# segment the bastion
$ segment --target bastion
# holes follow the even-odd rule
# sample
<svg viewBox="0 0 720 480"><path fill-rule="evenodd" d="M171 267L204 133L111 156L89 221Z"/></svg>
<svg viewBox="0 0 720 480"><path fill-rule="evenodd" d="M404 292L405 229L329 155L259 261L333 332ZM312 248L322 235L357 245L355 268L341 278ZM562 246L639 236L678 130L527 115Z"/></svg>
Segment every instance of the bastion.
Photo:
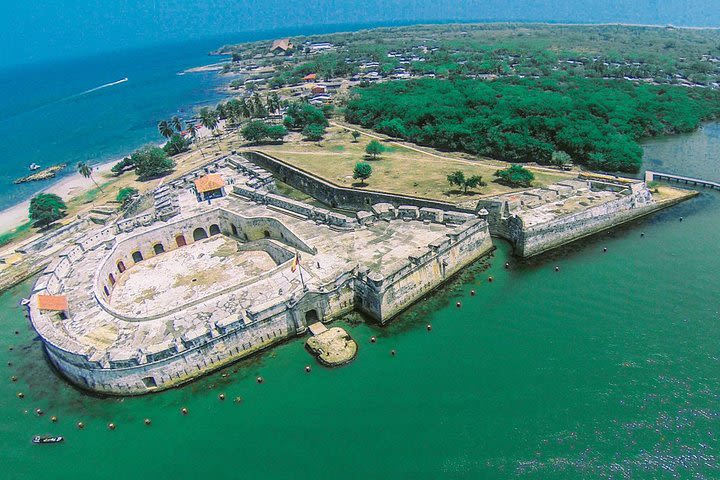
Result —
<svg viewBox="0 0 720 480"><path fill-rule="evenodd" d="M51 362L72 382L85 389L110 395L136 395L173 387L291 337L304 334L309 324L326 323L355 309L382 324L493 248L486 220L476 213L383 204L370 205L367 211L350 215L292 200L275 193L273 175L237 155L229 155L155 190L155 208L138 216L84 232L52 261L35 283L28 306L32 325L40 336Z"/></svg>

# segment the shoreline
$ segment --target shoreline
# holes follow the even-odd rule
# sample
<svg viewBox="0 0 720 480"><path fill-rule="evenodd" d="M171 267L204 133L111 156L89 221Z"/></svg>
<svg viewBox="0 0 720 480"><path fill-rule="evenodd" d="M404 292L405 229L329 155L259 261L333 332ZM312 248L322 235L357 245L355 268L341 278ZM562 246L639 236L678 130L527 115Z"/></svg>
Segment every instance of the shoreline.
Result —
<svg viewBox="0 0 720 480"><path fill-rule="evenodd" d="M9 232L29 221L28 214L29 205L32 198L41 193L50 193L58 195L66 202L71 198L79 195L95 187L93 181L76 172L59 179L45 188L35 193L29 198L0 211L0 233ZM99 184L103 184L104 174L109 173L112 166L116 163L121 160L116 158L102 162L92 166L94 175Z"/></svg>

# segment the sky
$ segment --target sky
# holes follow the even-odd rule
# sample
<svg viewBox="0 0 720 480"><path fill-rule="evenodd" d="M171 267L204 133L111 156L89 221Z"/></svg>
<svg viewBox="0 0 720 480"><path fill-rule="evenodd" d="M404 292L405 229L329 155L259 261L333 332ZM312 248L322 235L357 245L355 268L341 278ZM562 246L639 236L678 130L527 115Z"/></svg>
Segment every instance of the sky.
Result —
<svg viewBox="0 0 720 480"><path fill-rule="evenodd" d="M325 25L460 21L539 21L585 23L592 22L615 22L720 27L720 10L715 0L285 0L0 0L0 67L96 54L109 51L153 45L176 43L209 37L224 36L245 32L303 28L309 34L312 26Z"/></svg>

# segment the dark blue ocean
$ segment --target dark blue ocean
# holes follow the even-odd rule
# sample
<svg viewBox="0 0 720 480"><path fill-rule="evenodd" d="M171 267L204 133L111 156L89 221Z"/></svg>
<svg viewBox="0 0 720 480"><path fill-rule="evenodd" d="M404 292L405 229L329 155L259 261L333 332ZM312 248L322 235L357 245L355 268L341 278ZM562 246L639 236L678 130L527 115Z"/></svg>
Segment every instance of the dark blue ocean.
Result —
<svg viewBox="0 0 720 480"><path fill-rule="evenodd" d="M49 181L13 186L13 179L28 174L28 166L34 162L44 167L59 163L69 163L63 175L72 174L78 161L96 163L119 157L146 143L161 141L156 128L157 121L174 115L189 116L198 105L218 102L222 96L218 89L222 80L217 73L178 74L187 68L221 61L221 57L211 57L207 53L223 44L222 38L189 43L110 53L98 56L0 71L0 209L5 208L48 186ZM109 85L125 78L125 82Z"/></svg>

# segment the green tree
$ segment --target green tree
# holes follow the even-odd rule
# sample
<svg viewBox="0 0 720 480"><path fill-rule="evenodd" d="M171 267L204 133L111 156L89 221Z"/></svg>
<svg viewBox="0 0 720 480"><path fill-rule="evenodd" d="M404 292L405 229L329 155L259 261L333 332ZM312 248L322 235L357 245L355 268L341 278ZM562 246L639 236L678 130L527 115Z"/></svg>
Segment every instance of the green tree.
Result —
<svg viewBox="0 0 720 480"><path fill-rule="evenodd" d="M100 185L98 184L92 176L92 168L85 162L79 162L77 166L77 170L82 176L86 178L90 178L96 186L101 192L104 192Z"/></svg>
<svg viewBox="0 0 720 480"><path fill-rule="evenodd" d="M60 197L54 194L40 193L31 199L29 210L29 217L33 222L34 226L41 228L48 226L57 220L63 217L67 208L65 204Z"/></svg>
<svg viewBox="0 0 720 480"><path fill-rule="evenodd" d="M474 175L466 177L463 171L456 171L447 176L447 179L451 186L455 185L463 189L464 194L467 194L468 189L475 188L480 186L484 186L487 184L482 181L482 176L478 175Z"/></svg>
<svg viewBox="0 0 720 480"><path fill-rule="evenodd" d="M359 138L361 135L361 133L356 130L353 130L351 134L353 138L353 142L356 143L357 143Z"/></svg>
<svg viewBox="0 0 720 480"><path fill-rule="evenodd" d="M361 185L365 185L365 180L369 178L372 174L372 167L369 163L365 162L358 162L355 166L353 172L353 179L361 179Z"/></svg>
<svg viewBox="0 0 720 480"><path fill-rule="evenodd" d="M162 148L168 155L173 156L188 150L191 142L189 140L177 133L174 133Z"/></svg>
<svg viewBox="0 0 720 480"><path fill-rule="evenodd" d="M137 188L129 187L125 187L120 189L115 199L125 207L138 192Z"/></svg>
<svg viewBox="0 0 720 480"><path fill-rule="evenodd" d="M284 125L291 130L303 130L307 125L316 124L325 127L329 124L325 116L321 110L307 103L296 102L289 105L284 120Z"/></svg>
<svg viewBox="0 0 720 480"><path fill-rule="evenodd" d="M219 124L218 116L216 112L207 107L203 107L199 112L199 116L200 124L210 130L212 135L214 136L216 127L217 128Z"/></svg>
<svg viewBox="0 0 720 480"><path fill-rule="evenodd" d="M502 182L514 187L530 187L531 183L534 179L534 174L523 166L518 164L515 164L506 169L496 171L495 174Z"/></svg>
<svg viewBox="0 0 720 480"><path fill-rule="evenodd" d="M368 143L365 150L368 155L375 159L385 151L385 146L377 140L373 140Z"/></svg>
<svg viewBox="0 0 720 480"><path fill-rule="evenodd" d="M309 124L303 128L302 133L303 137L307 140L312 141L318 141L322 139L325 133L325 127L320 124Z"/></svg>
<svg viewBox="0 0 720 480"><path fill-rule="evenodd" d="M183 121L177 116L173 116L170 122L170 126L179 134L182 134L183 128Z"/></svg>
<svg viewBox="0 0 720 480"><path fill-rule="evenodd" d="M282 141L287 134L287 129L282 125L272 125L268 127L268 135L271 140L278 141Z"/></svg>
<svg viewBox="0 0 720 480"><path fill-rule="evenodd" d="M551 161L554 165L563 166L568 165L572 163L572 159L570 155L563 151L559 151L557 150L552 153Z"/></svg>
<svg viewBox="0 0 720 480"><path fill-rule="evenodd" d="M147 145L135 151L131 156L131 160L135 167L136 174L140 180L144 180L160 176L172 171L175 165L174 161L168 157L164 150L158 147L151 145Z"/></svg>
<svg viewBox="0 0 720 480"><path fill-rule="evenodd" d="M158 130L161 135L166 138L170 138L174 132L170 124L167 120L163 120L159 122L158 123Z"/></svg>
<svg viewBox="0 0 720 480"><path fill-rule="evenodd" d="M135 166L131 157L126 157L111 167L111 171L117 176L121 174L126 170L133 169Z"/></svg>
<svg viewBox="0 0 720 480"><path fill-rule="evenodd" d="M259 143L265 139L269 137L269 125L263 121L259 120L255 120L248 123L241 131L241 135L248 141L253 144Z"/></svg>

